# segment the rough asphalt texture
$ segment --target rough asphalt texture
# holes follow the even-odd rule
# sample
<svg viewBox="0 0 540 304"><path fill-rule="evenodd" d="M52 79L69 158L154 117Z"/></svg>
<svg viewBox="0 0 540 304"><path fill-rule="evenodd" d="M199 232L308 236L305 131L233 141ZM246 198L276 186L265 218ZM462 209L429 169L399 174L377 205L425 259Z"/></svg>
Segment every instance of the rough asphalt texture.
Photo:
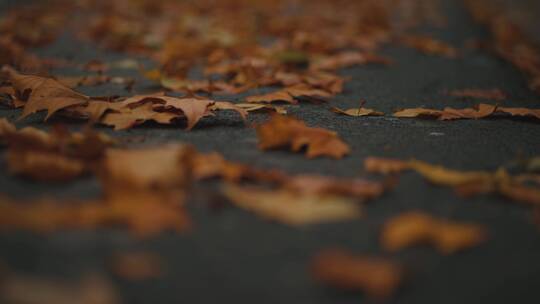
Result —
<svg viewBox="0 0 540 304"><path fill-rule="evenodd" d="M311 279L307 270L309 258L319 249L331 246L348 248L354 252L387 256L403 263L410 272L405 285L389 303L464 303L540 303L540 262L540 230L533 224L530 209L494 196L460 200L449 189L430 186L413 172L403 175L396 189L366 206L364 218L350 222L321 225L300 229L266 221L237 208L229 207L217 212L209 208L209 203L220 198L213 194L217 184L212 182L200 184L188 206L196 227L187 235L166 234L147 240L135 240L122 230L102 230L94 232L69 231L45 236L23 232L0 234L0 259L13 269L24 273L75 277L87 271L107 272L108 259L113 253L139 249L157 251L167 264L165 277L142 283L133 283L111 276L126 303L289 303L302 304L343 303L369 303L361 294L341 292L320 286ZM355 118L335 115L324 105L301 104L290 108L290 112L312 125L335 130L352 147L352 154L342 160L321 159L307 160L302 155L283 151L262 152L256 149L257 140L254 129L244 126L235 114L220 114L215 118L206 119L189 133L176 126L166 127L150 125L123 132L113 132L107 128L99 129L131 140L131 145L148 145L178 141L194 144L200 151L218 151L229 159L267 168L279 168L296 173L317 173L336 176L360 176L363 159L368 156L386 156L406 159L411 157L457 169L477 170L493 170L519 157L533 156L540 152L540 123L527 119L490 119L446 122L385 117ZM340 74L353 77L346 85L344 93L332 99L330 105L345 108L357 106L360 98L367 101L367 106L390 114L396 108L423 106L438 108L471 106L478 101L445 96L444 90L471 88L500 88L510 95L501 105L540 108L539 98L528 90L524 77L510 65L483 51L468 50L462 47L468 38L487 38L486 33L469 19L460 6L452 4L444 8L450 21L447 28L423 30L464 50L461 57L454 60L423 55L413 50L392 46L383 51L397 62L393 67L367 66L345 69ZM379 229L386 219L405 211L419 209L442 217L484 224L488 227L491 239L483 245L455 255L443 256L428 247L406 249L396 254L383 253L378 244ZM8 176L2 159L0 166L0 192L18 198L47 196L62 198L90 198L99 196L101 189L96 179L85 178L66 184L42 184ZM126 57L76 42L67 35L53 45L37 52L41 55L76 59L82 63L92 59L115 60ZM97 88L82 88L82 92L93 95L129 95L119 86L107 85ZM52 124L40 122L39 115L17 123L18 127L29 125L47 129ZM151 83L141 79L135 87L135 92L152 91ZM14 121L20 113L0 107L0 115ZM139 77L135 71L114 71L115 74ZM266 114L254 114L251 122L264 121ZM76 75L77 70L59 70L55 74ZM77 128L79 124L68 122L69 127ZM224 100L240 100L225 96Z"/></svg>

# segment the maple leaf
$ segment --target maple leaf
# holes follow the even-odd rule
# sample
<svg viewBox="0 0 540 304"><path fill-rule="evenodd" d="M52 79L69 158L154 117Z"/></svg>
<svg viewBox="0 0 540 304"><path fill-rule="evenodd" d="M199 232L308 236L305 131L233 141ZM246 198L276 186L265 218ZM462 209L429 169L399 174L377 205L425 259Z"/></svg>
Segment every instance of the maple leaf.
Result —
<svg viewBox="0 0 540 304"><path fill-rule="evenodd" d="M364 164L364 168L369 172L388 174L389 173L398 173L407 170L414 170L430 182L439 185L453 187L455 191L458 195L466 197L479 194L497 193L512 200L533 205L540 205L540 190L524 185L524 183L530 180L527 176L509 176L505 170L497 170L496 172L474 171L461 171L453 170L416 160L405 161L385 158L376 158L370 157L365 159Z"/></svg>
<svg viewBox="0 0 540 304"><path fill-rule="evenodd" d="M332 112L339 114L356 117L367 116L382 116L385 114L384 113L376 111L375 110L361 107L362 108L352 108L345 110L336 107L332 107L334 108L331 108Z"/></svg>
<svg viewBox="0 0 540 304"><path fill-rule="evenodd" d="M147 121L154 121L163 124L169 124L176 118L180 117L179 113L165 112L156 112L152 103L146 103L133 109L127 108L123 108L115 112L108 113L104 115L100 122L105 125L114 126L114 130L124 130L143 123Z"/></svg>
<svg viewBox="0 0 540 304"><path fill-rule="evenodd" d="M338 159L349 153L350 147L339 138L336 133L322 128L313 128L307 126L301 121L291 117L279 115L273 115L269 121L256 127L259 143L259 148L264 150L285 147L289 146L295 152L300 151L303 147L307 147L306 156L310 158L321 156L328 156Z"/></svg>
<svg viewBox="0 0 540 304"><path fill-rule="evenodd" d="M462 90L455 90L448 92L448 95L457 97L468 98L488 99L499 100L503 100L507 98L507 96L504 92L499 89L464 89Z"/></svg>
<svg viewBox="0 0 540 304"><path fill-rule="evenodd" d="M477 245L486 239L485 229L481 226L476 224L466 224L448 221L435 218L421 212L408 212L397 216L387 221L385 224L381 234L381 243L386 250L395 251L408 246L427 243L432 245L443 254L451 254Z"/></svg>
<svg viewBox="0 0 540 304"><path fill-rule="evenodd" d="M448 107L442 110L438 110L422 108L417 108L405 109L394 113L393 116L402 118L423 117L432 117L441 120L468 119L477 119L490 117L496 114L504 114L512 116L522 116L540 119L540 109L518 108L502 107L485 104L479 104L473 108L455 109Z"/></svg>
<svg viewBox="0 0 540 304"><path fill-rule="evenodd" d="M320 89L313 88L307 85L301 84L286 88L267 94L250 96L246 98L246 101L250 103L271 103L277 101L282 101L294 104L298 104L297 98L304 97L316 98L325 97L331 97L332 94Z"/></svg>
<svg viewBox="0 0 540 304"><path fill-rule="evenodd" d="M304 194L293 191L285 190L268 190L230 185L228 185L223 188L223 193L227 199L237 206L253 212L263 217L294 226L336 221L349 220L360 217L360 210L359 206L349 199L344 197L325 195Z"/></svg>
<svg viewBox="0 0 540 304"><path fill-rule="evenodd" d="M237 103L236 106L248 112L266 111L275 112L278 114L285 115L287 114L287 110L285 107L279 106L275 106L267 104L244 103Z"/></svg>
<svg viewBox="0 0 540 304"><path fill-rule="evenodd" d="M404 273L403 268L396 263L383 258L359 255L354 255L347 251L342 249L325 249L315 255L312 259L310 268L312 275L316 280L328 285L342 289L351 290L361 290L369 296L373 298L387 298L393 295L401 284Z"/></svg>
<svg viewBox="0 0 540 304"><path fill-rule="evenodd" d="M21 119L38 111L47 110L46 120L57 111L72 106L85 104L89 101L89 97L76 92L53 79L30 75L23 75L9 67L5 66L1 70L7 74L9 80L19 96L26 100Z"/></svg>
<svg viewBox="0 0 540 304"><path fill-rule="evenodd" d="M232 110L236 112L241 116L244 121L245 122L246 122L248 114L247 110L240 107L236 104L229 102L220 101L216 101L211 105L210 104L209 109L213 111L226 110Z"/></svg>

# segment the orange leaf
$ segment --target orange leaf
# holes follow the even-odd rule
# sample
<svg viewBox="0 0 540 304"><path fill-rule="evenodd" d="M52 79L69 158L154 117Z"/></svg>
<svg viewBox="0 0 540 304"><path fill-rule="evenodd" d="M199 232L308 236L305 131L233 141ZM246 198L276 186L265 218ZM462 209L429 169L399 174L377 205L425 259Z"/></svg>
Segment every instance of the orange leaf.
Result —
<svg viewBox="0 0 540 304"><path fill-rule="evenodd" d="M289 147L295 152L300 151L303 147L307 147L306 157L311 158L322 156L327 156L338 159L349 153L350 147L339 138L336 133L322 128L312 128L307 126L301 121L291 117L279 115L273 115L269 121L261 125L257 126L257 133L259 140L259 148L264 150L285 147Z"/></svg>
<svg viewBox="0 0 540 304"><path fill-rule="evenodd" d="M268 190L230 185L223 187L223 193L233 204L237 206L253 212L263 217L294 226L354 219L360 217L360 207L353 201L347 198L338 196L302 193L283 189L279 190Z"/></svg>
<svg viewBox="0 0 540 304"><path fill-rule="evenodd" d="M401 284L404 271L401 266L388 260L381 258L365 256L356 256L342 249L327 249L318 253L311 261L311 271L313 276L316 280L328 285L342 289L351 290L360 290L364 292L369 296L375 298L386 298L392 296Z"/></svg>
<svg viewBox="0 0 540 304"><path fill-rule="evenodd" d="M408 212L395 217L386 222L382 231L381 238L382 245L386 250L395 251L413 245L426 243L431 244L444 254L449 254L475 246L486 239L486 233L482 226L474 224L465 224L437 219L420 212Z"/></svg>

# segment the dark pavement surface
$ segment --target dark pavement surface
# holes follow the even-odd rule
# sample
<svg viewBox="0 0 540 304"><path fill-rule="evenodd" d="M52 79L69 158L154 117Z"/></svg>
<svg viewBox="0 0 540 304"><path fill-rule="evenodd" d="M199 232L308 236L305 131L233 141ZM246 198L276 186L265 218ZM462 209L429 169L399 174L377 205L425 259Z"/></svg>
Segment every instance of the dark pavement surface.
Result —
<svg viewBox="0 0 540 304"><path fill-rule="evenodd" d="M133 283L111 276L126 303L371 303L362 294L340 292L319 286L310 278L307 268L308 259L319 249L329 246L341 246L357 253L376 254L391 257L403 263L410 272L406 283L390 303L540 303L540 230L533 224L530 209L493 196L464 199L456 197L450 189L431 186L414 173L403 174L396 189L367 205L363 219L350 222L320 225L299 229L269 222L234 207L215 212L208 208L217 184L209 182L198 185L188 207L196 227L187 235L165 234L145 241L133 239L122 230L102 230L94 232L72 231L40 236L24 232L0 234L0 258L13 269L24 273L75 277L87 271L107 271L107 259L115 252L137 249L146 249L158 252L166 263L166 273L162 278L141 283ZM229 159L267 168L278 168L297 173L317 173L336 176L361 176L362 160L368 156L411 157L457 169L492 170L517 158L538 155L540 151L540 124L533 120L503 118L444 122L414 119L395 119L389 116L359 118L339 116L329 111L328 106L357 107L359 99L367 99L367 107L390 113L397 108L422 106L438 108L471 106L478 101L445 96L445 90L472 88L500 88L510 96L501 105L540 108L540 99L528 90L525 79L516 69L486 52L461 48L468 38L486 38L486 32L472 22L461 7L449 1L445 11L450 21L447 28L423 30L463 50L459 59L448 59L423 55L413 50L394 46L386 47L383 53L397 61L392 67L364 66L342 70L341 74L353 77L345 86L345 92L326 105L303 104L290 107L290 112L312 125L335 130L352 148L351 155L341 160L324 159L308 160L301 155L282 151L260 152L256 147L257 141L254 129L244 126L236 115L226 113L204 120L190 133L179 128L149 125L121 132L98 128L115 136L145 138L138 146L179 141L194 144L200 151L217 151ZM428 247L406 249L396 254L383 253L378 244L379 228L388 217L416 208L442 217L484 224L489 228L490 240L483 245L455 255L443 256ZM66 184L42 184L8 176L2 159L0 163L0 192L18 198L45 196L87 198L99 196L101 189L95 178L82 179ZM108 61L126 58L73 40L67 35L53 45L37 52L45 56L75 58L81 62L93 59ZM96 88L84 88L79 91L92 95L129 95L120 86L108 85ZM16 124L49 128L52 123L42 123L39 114ZM151 83L142 79L135 85L135 92L152 91ZM0 116L14 120L20 112L0 107ZM253 114L251 122L266 120L266 114ZM52 74L75 75L76 70L59 70ZM113 75L131 75L141 78L130 71L117 71ZM240 100L225 96L223 100Z"/></svg>

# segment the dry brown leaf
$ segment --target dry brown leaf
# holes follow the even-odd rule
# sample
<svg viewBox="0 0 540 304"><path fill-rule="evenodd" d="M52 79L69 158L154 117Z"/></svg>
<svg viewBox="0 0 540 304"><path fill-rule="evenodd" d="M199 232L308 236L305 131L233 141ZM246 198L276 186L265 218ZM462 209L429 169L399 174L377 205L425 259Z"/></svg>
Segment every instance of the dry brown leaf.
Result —
<svg viewBox="0 0 540 304"><path fill-rule="evenodd" d="M266 111L275 112L282 115L287 115L287 110L285 107L266 104L246 103L238 103L240 104L236 104L236 106L248 112Z"/></svg>
<svg viewBox="0 0 540 304"><path fill-rule="evenodd" d="M130 280L137 281L158 278L162 276L163 272L162 260L159 255L148 252L127 252L114 255L111 262L111 269L114 274L122 278Z"/></svg>
<svg viewBox="0 0 540 304"><path fill-rule="evenodd" d="M23 176L36 180L47 181L64 181L73 179L88 172L102 156L106 148L110 147L114 142L106 135L88 130L83 133L70 133L64 130L56 129L49 133L30 127L23 128L17 132L12 125L5 134L5 140L8 146L6 157L8 169L11 174Z"/></svg>
<svg viewBox="0 0 540 304"><path fill-rule="evenodd" d="M253 212L262 217L295 226L354 219L360 216L360 207L353 201L347 198L338 196L306 194L283 189L277 190L269 190L231 185L223 186L223 193L227 199L237 206Z"/></svg>
<svg viewBox="0 0 540 304"><path fill-rule="evenodd" d="M103 200L83 202L58 202L47 200L24 202L13 201L6 198L0 198L0 230L4 231L25 230L40 233L52 232L65 229L94 229L100 227L126 227L137 237L149 237L165 231L183 232L189 229L191 225L190 221L182 205L182 197L155 192L145 191L127 191L116 191Z"/></svg>
<svg viewBox="0 0 540 304"><path fill-rule="evenodd" d="M83 160L72 158L54 152L50 152L26 150L10 149L6 154L6 159L9 173L13 175L18 175L28 177L34 180L47 181L68 181L80 176L87 172L88 168Z"/></svg>
<svg viewBox="0 0 540 304"><path fill-rule="evenodd" d="M310 69L315 70L334 70L352 66L356 65L360 65L369 63L390 64L391 62L388 58L381 56L366 53L357 51L348 51L344 52L322 58L310 64Z"/></svg>
<svg viewBox="0 0 540 304"><path fill-rule="evenodd" d="M42 277L15 275L10 275L0 281L0 302L5 303L36 304L71 304L75 303L82 304L116 304L120 303L120 297L110 281L101 275L97 274L86 274L74 282L73 280L68 281L50 277Z"/></svg>
<svg viewBox="0 0 540 304"><path fill-rule="evenodd" d="M485 104L479 104L473 108L455 109L447 107L443 110L438 110L422 108L417 108L405 109L394 113L394 117L406 118L417 117L429 117L436 118L440 120L469 119L477 119L490 117L496 114L506 114L512 116L522 116L540 119L540 109L518 108L501 107Z"/></svg>
<svg viewBox="0 0 540 304"><path fill-rule="evenodd" d="M169 189L178 187L183 188L189 181L189 172L190 168L187 168L192 152L190 147L182 145L166 145L161 147L138 149L108 149L103 160L102 178L106 186L107 190L112 191L118 187L123 188L123 187L139 189Z"/></svg>
<svg viewBox="0 0 540 304"><path fill-rule="evenodd" d="M259 148L263 150L288 147L293 151L297 152L306 146L306 157L311 158L322 156L326 156L338 159L351 152L349 146L340 139L336 133L322 128L313 128L307 126L301 121L291 117L280 115L273 115L269 121L256 127L259 140Z"/></svg>
<svg viewBox="0 0 540 304"><path fill-rule="evenodd" d="M455 58L458 52L455 48L441 41L425 36L421 36L407 35L400 38L401 43L408 47L416 49L421 52L426 54L433 55L438 55L450 58Z"/></svg>
<svg viewBox="0 0 540 304"><path fill-rule="evenodd" d="M241 116L244 121L245 122L246 122L248 114L247 110L240 107L236 104L229 102L220 101L216 101L215 103L210 106L210 110L214 111L219 110L231 110L235 111Z"/></svg>
<svg viewBox="0 0 540 304"><path fill-rule="evenodd" d="M283 183L288 177L283 172L276 170L266 170L254 168L246 165L225 160L220 154L216 153L202 154L196 153L192 160L192 174L194 179L199 180L214 178L219 178L231 182L238 182L244 179L255 180L260 182Z"/></svg>
<svg viewBox="0 0 540 304"><path fill-rule="evenodd" d="M540 204L540 190L524 184L530 180L530 177L521 175L511 176L504 170L497 170L496 172L476 171L459 171L450 169L440 166L432 165L421 161L415 160L404 161L396 159L369 157L364 160L364 169L369 172L385 174L392 173L398 173L408 170L414 170L430 182L439 185L453 187L456 193L461 196L466 197L482 194L497 193L512 200L528 204L536 205Z"/></svg>
<svg viewBox="0 0 540 304"><path fill-rule="evenodd" d="M365 256L360 255L356 256L345 250L339 249L327 249L318 253L311 261L311 273L316 280L333 287L349 290L360 290L370 297L377 298L387 298L393 295L401 285L404 273L403 268L394 262L382 258Z"/></svg>
<svg viewBox="0 0 540 304"><path fill-rule="evenodd" d="M320 89L313 88L307 85L300 84L293 86L289 87L267 94L250 96L246 98L246 101L250 103L271 103L277 101L282 101L294 104L298 104L297 98L303 97L316 98L327 97L331 97L332 94Z"/></svg>
<svg viewBox="0 0 540 304"><path fill-rule="evenodd" d="M386 222L381 233L381 241L382 245L386 250L395 251L411 246L421 244L429 244L433 246L440 252L444 254L451 254L477 245L486 240L486 234L485 230L481 225L473 224L466 224L434 218L421 212L407 212L392 218Z"/></svg>
<svg viewBox="0 0 540 304"><path fill-rule="evenodd" d="M367 172L383 174L388 174L399 173L406 170L410 169L410 166L408 162L397 159L388 158L372 157L367 157L364 161L364 168Z"/></svg>
<svg viewBox="0 0 540 304"><path fill-rule="evenodd" d="M375 110L361 107L362 108L352 108L344 110L341 109L336 107L332 107L334 108L331 108L332 112L344 115L356 117L367 116L382 116L385 114L384 113L376 111Z"/></svg>
<svg viewBox="0 0 540 304"><path fill-rule="evenodd" d="M442 112L442 111L438 110L423 108L408 108L410 109L405 109L398 111L393 114L394 117L404 118L423 117L432 117L437 118L441 116Z"/></svg>
<svg viewBox="0 0 540 304"><path fill-rule="evenodd" d="M39 111L46 110L48 111L45 121L57 111L72 106L85 104L89 101L89 97L76 92L53 79L30 75L23 75L9 67L5 66L1 70L7 74L9 80L19 96L26 101L21 118L25 117Z"/></svg>
<svg viewBox="0 0 540 304"><path fill-rule="evenodd" d="M385 187L384 183L360 179L343 179L325 176L311 175L297 175L295 176L291 176L285 180L283 186L289 190L305 194L320 195L335 195L360 198L363 199L372 199L380 196L384 193Z"/></svg>
<svg viewBox="0 0 540 304"><path fill-rule="evenodd" d="M16 127L12 124L5 118L0 118L0 140L4 140L7 135L10 134L14 133L16 131Z"/></svg>
<svg viewBox="0 0 540 304"><path fill-rule="evenodd" d="M504 92L499 89L464 89L462 90L454 90L449 92L448 95L457 97L468 98L486 99L499 100L503 100L507 98L507 96Z"/></svg>
<svg viewBox="0 0 540 304"><path fill-rule="evenodd" d="M448 107L441 111L442 110L427 109L423 108L405 109L394 113L394 117L406 118L417 117L433 117L442 120L467 119L478 119L487 117L495 113L498 108L494 106L486 104L479 104L476 108L454 109Z"/></svg>
<svg viewBox="0 0 540 304"><path fill-rule="evenodd" d="M106 113L101 120L101 123L106 125L113 126L115 130L124 130L143 123L147 121L154 121L163 124L170 124L175 119L181 117L181 115L177 113L167 112L158 112L154 111L153 103L146 103L133 109L125 108L116 112Z"/></svg>
<svg viewBox="0 0 540 304"><path fill-rule="evenodd" d="M540 109L519 108L499 107L497 107L497 112L500 113L504 113L508 114L512 116L520 116L529 117L533 118L540 119Z"/></svg>
<svg viewBox="0 0 540 304"><path fill-rule="evenodd" d="M95 100L91 100L85 105L73 107L67 110L70 112L81 115L88 118L90 122L99 122L105 113L109 111L120 111L124 104L117 102L101 101Z"/></svg>
<svg viewBox="0 0 540 304"><path fill-rule="evenodd" d="M410 167L429 181L434 184L446 186L459 186L459 185L489 181L492 179L492 174L488 172L474 171L470 171L466 172L453 170L440 166L433 165L420 161L412 160L408 162Z"/></svg>
<svg viewBox="0 0 540 304"><path fill-rule="evenodd" d="M209 107L215 104L214 100L191 98L162 97L159 98L165 101L164 108L173 108L181 111L187 120L187 129L190 130L195 126L200 119L206 116L211 115Z"/></svg>

